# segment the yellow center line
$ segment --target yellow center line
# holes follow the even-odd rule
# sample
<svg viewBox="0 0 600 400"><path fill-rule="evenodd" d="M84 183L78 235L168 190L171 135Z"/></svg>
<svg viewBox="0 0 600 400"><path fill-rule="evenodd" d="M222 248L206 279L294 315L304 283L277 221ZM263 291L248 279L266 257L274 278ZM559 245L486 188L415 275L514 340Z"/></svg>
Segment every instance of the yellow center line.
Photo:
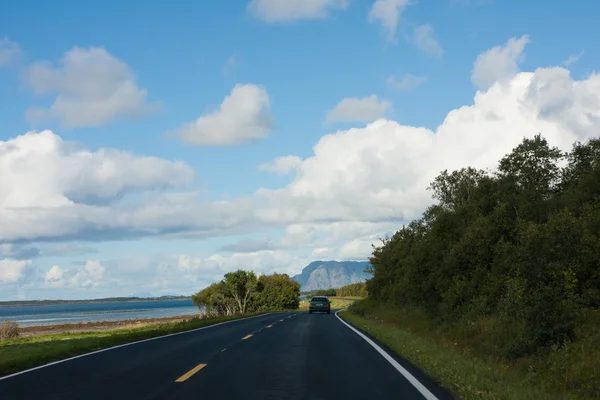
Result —
<svg viewBox="0 0 600 400"><path fill-rule="evenodd" d="M278 322L284 322L284 320L282 319Z"/></svg>
<svg viewBox="0 0 600 400"><path fill-rule="evenodd" d="M200 364L176 380L175 382L183 382L190 378L193 375L205 367L206 367L207 364Z"/></svg>
<svg viewBox="0 0 600 400"><path fill-rule="evenodd" d="M272 325L268 325L268 326L265 327L267 328L272 328Z"/></svg>
<svg viewBox="0 0 600 400"><path fill-rule="evenodd" d="M248 335L242 338L242 340L245 340L250 338L254 335L250 334L248 334Z"/></svg>

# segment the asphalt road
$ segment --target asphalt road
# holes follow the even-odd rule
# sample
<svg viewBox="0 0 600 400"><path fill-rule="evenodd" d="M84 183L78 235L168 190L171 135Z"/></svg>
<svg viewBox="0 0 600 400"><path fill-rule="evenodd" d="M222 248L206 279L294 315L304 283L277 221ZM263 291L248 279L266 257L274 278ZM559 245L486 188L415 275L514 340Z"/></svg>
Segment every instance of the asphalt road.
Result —
<svg viewBox="0 0 600 400"><path fill-rule="evenodd" d="M78 358L0 380L0 399L197 399L298 399L307 400L356 399L422 399L426 397L382 355L360 336L345 325L333 314L278 313L233 322L210 328L135 344ZM421 373L402 361L398 360L428 390L439 400L450 397Z"/></svg>

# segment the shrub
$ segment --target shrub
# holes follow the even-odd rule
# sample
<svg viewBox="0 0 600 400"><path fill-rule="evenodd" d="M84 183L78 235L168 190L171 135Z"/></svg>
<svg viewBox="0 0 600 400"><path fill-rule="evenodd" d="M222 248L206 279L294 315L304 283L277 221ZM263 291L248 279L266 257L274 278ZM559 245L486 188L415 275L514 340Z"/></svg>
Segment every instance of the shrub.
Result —
<svg viewBox="0 0 600 400"><path fill-rule="evenodd" d="M18 324L14 321L4 321L0 323L0 341L4 340L8 340L18 338L20 334Z"/></svg>

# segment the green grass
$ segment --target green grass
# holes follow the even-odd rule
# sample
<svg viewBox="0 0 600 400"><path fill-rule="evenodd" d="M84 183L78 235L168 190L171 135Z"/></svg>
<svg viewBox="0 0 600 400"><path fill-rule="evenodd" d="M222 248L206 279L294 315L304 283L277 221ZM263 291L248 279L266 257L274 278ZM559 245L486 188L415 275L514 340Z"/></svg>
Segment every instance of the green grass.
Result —
<svg viewBox="0 0 600 400"><path fill-rule="evenodd" d="M598 311L591 311L578 335L579 339L575 342L531 356L511 361L506 360L498 354L498 347L502 345L502 329L494 321L484 320L466 324L441 324L428 318L425 313L412 309L403 309L378 305L365 307L359 316L346 310L339 314L346 321L367 332L430 375L460 398L469 399L600 399L600 336L600 316Z"/></svg>
<svg viewBox="0 0 600 400"><path fill-rule="evenodd" d="M0 375L5 375L29 368L77 355L118 345L136 341L194 329L232 320L263 314L264 313L241 315L204 319L193 319L188 321L167 323L145 326L140 328L107 330L95 332L69 333L46 335L22 338L8 341L0 342Z"/></svg>

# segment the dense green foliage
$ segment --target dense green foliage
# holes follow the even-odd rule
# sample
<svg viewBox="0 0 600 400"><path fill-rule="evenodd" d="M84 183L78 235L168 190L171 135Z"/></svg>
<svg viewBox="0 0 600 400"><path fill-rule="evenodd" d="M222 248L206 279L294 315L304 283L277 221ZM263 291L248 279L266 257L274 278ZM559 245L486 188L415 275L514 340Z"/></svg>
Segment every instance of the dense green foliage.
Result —
<svg viewBox="0 0 600 400"><path fill-rule="evenodd" d="M332 288L330 289L321 289L312 291L307 293L307 297L309 298L313 296L336 296L336 289Z"/></svg>
<svg viewBox="0 0 600 400"><path fill-rule="evenodd" d="M200 309L208 314L220 316L225 315L243 314L247 312L280 310L287 309L297 309L299 305L300 284L293 280L286 274L261 275L259 279L252 271L239 270L234 272L227 273L221 281L213 284L195 294L192 298L194 302Z"/></svg>
<svg viewBox="0 0 600 400"><path fill-rule="evenodd" d="M532 139L526 139L508 155L501 159L496 173L466 168L453 172L443 171L429 187L439 203L428 208L421 217L401 229L375 249L370 260L373 267L373 278L367 282L369 297L378 302L421 308L430 316L441 321L471 324L483 318L491 318L501 334L498 345L508 357L518 357L577 339L577 328L586 309L600 307L600 139L594 139L584 144L576 142L569 154L563 154L539 135Z"/></svg>
<svg viewBox="0 0 600 400"><path fill-rule="evenodd" d="M367 297L367 286L365 282L356 283L347 285L336 289L336 295L339 297Z"/></svg>
<svg viewBox="0 0 600 400"><path fill-rule="evenodd" d="M356 283L347 285L336 289L333 288L329 289L325 289L315 290L304 293L308 298L315 296L341 297L345 296L358 297L366 297L367 295L366 282Z"/></svg>

